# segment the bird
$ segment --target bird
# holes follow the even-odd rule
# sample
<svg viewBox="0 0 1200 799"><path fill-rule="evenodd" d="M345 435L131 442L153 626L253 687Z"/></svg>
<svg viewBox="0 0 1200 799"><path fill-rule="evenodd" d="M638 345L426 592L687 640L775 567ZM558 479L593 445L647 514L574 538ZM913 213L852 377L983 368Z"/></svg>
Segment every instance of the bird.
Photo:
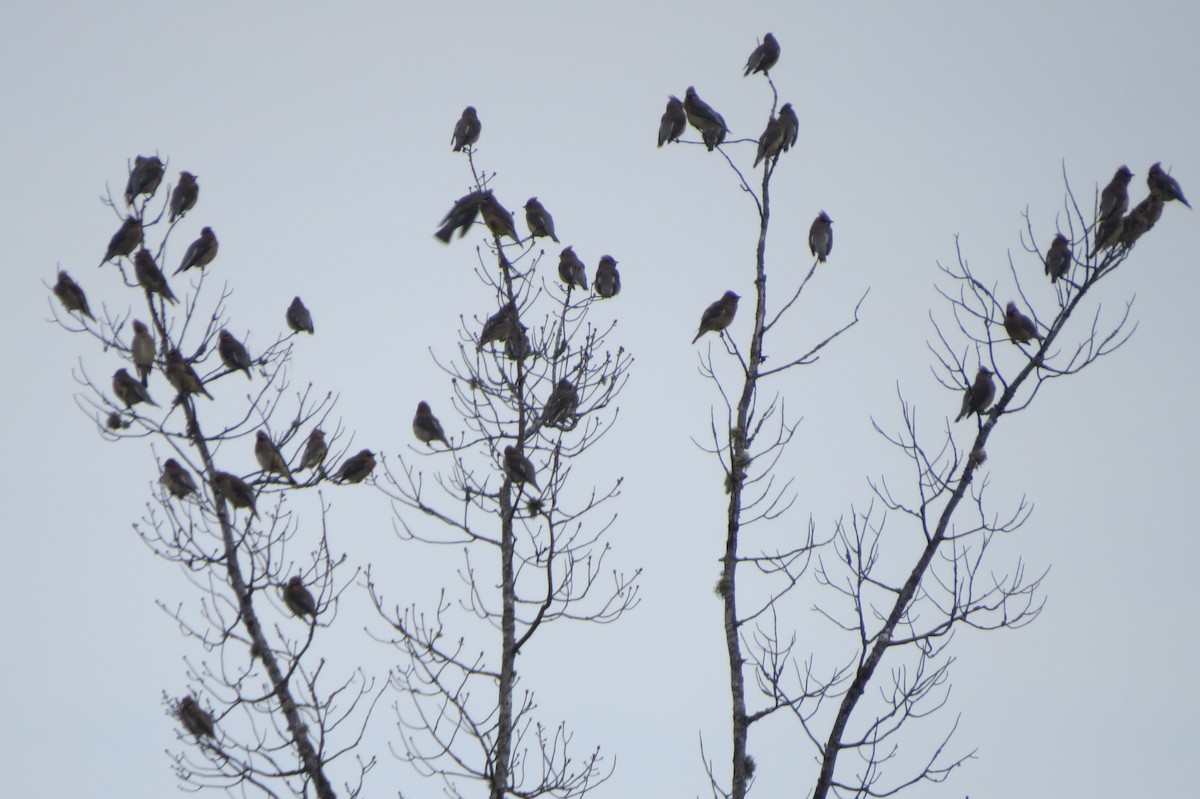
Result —
<svg viewBox="0 0 1200 799"><path fill-rule="evenodd" d="M376 460L373 453L369 449L364 449L345 461L333 479L338 482L360 483L372 472L376 465Z"/></svg>
<svg viewBox="0 0 1200 799"><path fill-rule="evenodd" d="M104 257L100 265L107 263L116 257L127 257L142 243L143 233L140 221L132 215L125 218L120 228L111 238Z"/></svg>
<svg viewBox="0 0 1200 799"><path fill-rule="evenodd" d="M325 438L325 434L320 428L314 428L308 438L297 471L308 469L318 469L322 464L328 452L328 448Z"/></svg>
<svg viewBox="0 0 1200 799"><path fill-rule="evenodd" d="M165 373L169 383L176 389L181 396L186 396L192 394L201 394L211 400L212 396L207 391L198 375L188 361L184 359L179 350L173 348L167 353Z"/></svg>
<svg viewBox="0 0 1200 799"><path fill-rule="evenodd" d="M1072 261L1072 255L1069 240L1059 232L1056 236L1047 252L1045 260L1045 273L1051 277L1052 284L1065 275L1069 271Z"/></svg>
<svg viewBox="0 0 1200 799"><path fill-rule="evenodd" d="M460 230L460 237L465 236L475 220L485 193L480 191L473 191L455 201L451 209L440 222L441 227L435 232L435 236L444 243L448 243L455 230Z"/></svg>
<svg viewBox="0 0 1200 799"><path fill-rule="evenodd" d="M1151 166L1147 176L1147 183L1152 193L1158 195L1165 201L1177 200L1190 209L1190 204L1186 199L1178 182L1161 168L1161 162L1156 162Z"/></svg>
<svg viewBox="0 0 1200 799"><path fill-rule="evenodd" d="M1120 243L1125 225L1125 217L1117 214L1100 221L1097 225L1093 249L1089 255L1094 257L1103 249L1110 249Z"/></svg>
<svg viewBox="0 0 1200 799"><path fill-rule="evenodd" d="M671 142L678 142L680 137L685 131L687 123L687 118L683 102L672 94L667 101L666 109L661 118L658 134L658 147L661 148L665 144Z"/></svg>
<svg viewBox="0 0 1200 799"><path fill-rule="evenodd" d="M779 155L782 150L787 132L785 124L779 117L772 117L758 140L758 147L755 161L753 165L755 167L765 159L773 158Z"/></svg>
<svg viewBox="0 0 1200 799"><path fill-rule="evenodd" d="M474 106L467 106L455 126L452 138L453 150L458 153L478 141L482 126Z"/></svg>
<svg viewBox="0 0 1200 799"><path fill-rule="evenodd" d="M701 134L707 148L710 152L718 145L724 142L728 129L722 116L698 97L694 87L689 86L685 95L684 106L687 119Z"/></svg>
<svg viewBox="0 0 1200 799"><path fill-rule="evenodd" d="M519 323L516 306L511 300L485 321L481 332L477 351L481 350L484 345L493 342L507 339L515 326Z"/></svg>
<svg viewBox="0 0 1200 799"><path fill-rule="evenodd" d="M145 157L138 155L135 159L135 164L129 175L125 192L125 202L131 207L136 197L144 194L152 196L161 182L164 172L164 166L161 160L156 156Z"/></svg>
<svg viewBox="0 0 1200 799"><path fill-rule="evenodd" d="M148 295L158 294L165 300L173 304L177 303L177 299L171 290L164 275L155 262L152 255L145 249L141 249L134 255L134 271L138 282Z"/></svg>
<svg viewBox="0 0 1200 799"><path fill-rule="evenodd" d="M578 392L574 384L566 378L562 378L556 384L547 400L542 412L541 421L546 426L562 428L571 422L579 404L579 397Z"/></svg>
<svg viewBox="0 0 1200 799"><path fill-rule="evenodd" d="M485 192L480 203L479 209L485 223L492 234L498 240L506 235L516 242L520 243L520 237L517 233L514 220L511 213L498 202L490 190Z"/></svg>
<svg viewBox="0 0 1200 799"><path fill-rule="evenodd" d="M245 346L226 329L222 328L219 332L217 350L222 362L230 372L241 370L245 372L248 380L252 379L250 368L253 362Z"/></svg>
<svg viewBox="0 0 1200 799"><path fill-rule="evenodd" d="M202 268L211 262L216 256L218 249L218 242L211 227L203 227L200 236L190 244L183 257L180 265L174 274L177 275L188 269L195 267Z"/></svg>
<svg viewBox="0 0 1200 799"><path fill-rule="evenodd" d="M770 33L766 33L762 41L751 54L746 64L744 77L752 73L762 72L767 73L777 62L780 55L780 47L774 36Z"/></svg>
<svg viewBox="0 0 1200 799"><path fill-rule="evenodd" d="M285 316L288 327L296 333L302 332L307 332L311 335L315 334L312 318L309 311L297 295L287 309Z"/></svg>
<svg viewBox="0 0 1200 799"><path fill-rule="evenodd" d="M173 458L168 458L164 463L160 481L172 496L179 498L184 498L191 494L198 492L198 487L190 473Z"/></svg>
<svg viewBox="0 0 1200 799"><path fill-rule="evenodd" d="M424 401L419 401L412 425L413 433L418 440L432 447L433 441L440 441L448 447L450 446L440 422L432 412L428 403Z"/></svg>
<svg viewBox="0 0 1200 799"><path fill-rule="evenodd" d="M132 326L134 331L130 348L132 359L143 387L148 386L148 378L154 363L156 350L155 341L147 326L139 320L133 320Z"/></svg>
<svg viewBox="0 0 1200 799"><path fill-rule="evenodd" d="M585 291L588 289L585 265L575 253L572 246L567 246L560 253L558 269L558 274L569 290L575 284Z"/></svg>
<svg viewBox="0 0 1200 799"><path fill-rule="evenodd" d="M250 509L252 516L257 517L255 494L252 488L237 476L223 471L217 471L213 478L213 486L220 496L234 508Z"/></svg>
<svg viewBox="0 0 1200 799"><path fill-rule="evenodd" d="M206 711L200 707L193 697L187 696L178 702L175 714L187 732L199 738L204 737L215 738L215 723L213 717Z"/></svg>
<svg viewBox="0 0 1200 799"><path fill-rule="evenodd" d="M531 354L531 344L527 334L527 326L518 322L517 324L513 325L505 341L505 355L510 359L516 361L522 360Z"/></svg>
<svg viewBox="0 0 1200 799"><path fill-rule="evenodd" d="M306 616L315 617L317 608L315 599L304 585L301 576L297 575L289 579L283 590L283 599L290 611L297 617Z"/></svg>
<svg viewBox="0 0 1200 799"><path fill-rule="evenodd" d="M1031 340L1041 340L1037 325L1027 316L1018 311L1015 302L1009 301L1007 305L1003 323L1010 340L1015 344L1025 343Z"/></svg>
<svg viewBox="0 0 1200 799"><path fill-rule="evenodd" d="M63 270L59 270L57 274L57 280L52 290L63 306L69 312L75 311L96 321L90 310L85 293L79 285Z"/></svg>
<svg viewBox="0 0 1200 799"><path fill-rule="evenodd" d="M966 389L960 413L955 421L959 421L973 413L979 416L983 415L990 405L995 395L995 385L990 369L980 366L973 384Z"/></svg>
<svg viewBox="0 0 1200 799"><path fill-rule="evenodd" d="M540 490L536 477L536 470L531 461L519 450L513 445L505 446L504 455L504 472L513 483L520 484L528 483Z"/></svg>
<svg viewBox="0 0 1200 799"><path fill-rule="evenodd" d="M186 171L181 171L178 182L173 191L170 200L170 208L169 221L174 222L194 206L198 198L198 186L195 175Z"/></svg>
<svg viewBox="0 0 1200 799"><path fill-rule="evenodd" d="M1099 213L1096 217L1096 222L1109 222L1117 218L1121 218L1129 207L1129 179L1133 177L1133 173L1129 171L1129 167L1124 166L1118 168L1109 183L1100 194L1100 208Z"/></svg>
<svg viewBox="0 0 1200 799"><path fill-rule="evenodd" d="M260 429L256 433L256 439L254 451L256 459L264 473L272 473L279 474L295 486L296 482L282 454L266 432Z"/></svg>
<svg viewBox="0 0 1200 799"><path fill-rule="evenodd" d="M148 393L147 389L136 379L129 375L125 368L121 368L114 373L112 384L114 395L124 404L126 408L130 408L134 405L143 402L158 407Z"/></svg>
<svg viewBox="0 0 1200 799"><path fill-rule="evenodd" d="M620 274L616 267L618 262L610 255L603 255L599 261L593 282L593 288L596 294L602 298L613 298L621 291Z"/></svg>
<svg viewBox="0 0 1200 799"><path fill-rule="evenodd" d="M738 301L741 297L732 291L726 291L722 297L708 306L702 315L698 331L692 343L696 343L705 332L719 332L725 330L732 322L737 310Z"/></svg>
<svg viewBox="0 0 1200 799"><path fill-rule="evenodd" d="M778 117L783 124L785 129L784 138L782 149L785 152L797 143L798 135L798 118L790 102L785 104L780 108Z"/></svg>
<svg viewBox="0 0 1200 799"><path fill-rule="evenodd" d="M1153 227L1161 217L1165 201L1162 195L1152 191L1125 217L1119 243L1130 246Z"/></svg>
<svg viewBox="0 0 1200 799"><path fill-rule="evenodd" d="M536 197L531 197L524 206L527 224L531 237L550 237L555 243L559 242L556 235L553 218Z"/></svg>
<svg viewBox="0 0 1200 799"><path fill-rule="evenodd" d="M810 226L809 239L810 250L819 263L825 263L832 248L832 242L833 238L831 225L832 221L823 209Z"/></svg>

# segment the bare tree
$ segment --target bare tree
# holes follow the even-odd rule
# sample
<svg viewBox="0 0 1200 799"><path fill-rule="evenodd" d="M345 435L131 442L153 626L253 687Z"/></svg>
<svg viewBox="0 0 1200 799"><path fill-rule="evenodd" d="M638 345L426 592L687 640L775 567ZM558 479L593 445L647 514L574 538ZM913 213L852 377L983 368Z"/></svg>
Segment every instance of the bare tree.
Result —
<svg viewBox="0 0 1200 799"><path fill-rule="evenodd" d="M591 483L580 459L602 438L618 415L614 403L626 381L631 359L624 349L606 344L614 323L593 323L596 312L620 290L615 260L606 255L591 284L582 261L568 245L559 255L559 280L540 277L546 255L536 241L557 240L553 219L535 197L525 205L530 236L524 239L494 192L495 177L477 168L468 111L455 134L471 168L471 191L455 203L438 234L447 244L456 231L466 237L479 215L490 234L484 246L476 248L476 274L488 292L487 312L461 318L460 341L454 359L434 358L450 380L453 396L440 421L426 402L413 420L417 443L388 466L386 491L396 506L401 539L462 549L459 592L443 588L431 605L388 603L378 572L367 575L372 597L391 630L387 638L405 657L394 673L394 684L410 702L399 713L402 757L424 775L439 775L449 796L464 796L461 782L483 782L490 797L580 796L608 778L613 769L597 747L581 754L565 722L546 722L536 716L533 689L518 690L520 657L552 621L612 622L637 604L637 576L609 568L606 534L617 517L606 508L619 494L620 479L603 488ZM446 435L441 422L452 415L461 422L461 434ZM427 482L425 458L435 472Z"/></svg>
<svg viewBox="0 0 1200 799"><path fill-rule="evenodd" d="M166 167L157 157L138 157L131 169L123 208L108 191L103 200L120 223L101 264L105 302L94 313L82 286L62 270L53 290L65 312L52 304L59 325L100 345L100 357L79 359L77 403L109 440L148 439L162 476L136 532L155 555L177 565L199 594L199 602L159 603L197 647L186 659L188 689L163 694L163 703L181 725L173 761L179 780L192 789L208 787L246 794L335 797L334 781L343 781L344 795L357 796L374 760L358 751L363 728L380 691L361 669L339 678L327 675L320 645L321 631L336 619L340 596L356 574L344 574L345 556L333 554L325 531L325 501L317 502L318 530L305 529L293 508L303 494L329 481L324 464L335 462L340 429L326 443L317 425L327 423L336 398L308 387L294 392L286 379L296 333L277 336L260 347L232 324L224 306L232 291L227 284L214 293L211 270L219 269L217 238L209 227L184 248L173 246L196 212L198 182L185 171L173 190L157 191ZM102 358L109 367L123 361L110 386L92 379L87 367ZM166 260L183 254L174 277L166 277ZM301 315L289 310L288 324L300 328ZM337 762L352 752L356 761L342 768ZM144 296L144 309L134 310L136 294Z"/></svg>
<svg viewBox="0 0 1200 799"><path fill-rule="evenodd" d="M798 417L789 412L778 387L781 376L815 363L827 347L858 322L861 298L842 326L814 337L807 345L797 346L793 335L771 337L785 316L801 307L832 247L831 219L823 210L818 213L809 242L814 258L810 268L771 305L768 294L766 247L770 230L772 182L780 163L797 156L787 153L797 141L797 120L790 103L779 107L779 94L768 71L763 72L771 92L770 110L761 138L724 141L724 119L689 88L682 106L689 122L700 132L704 142L691 142L719 152L756 208L759 224L752 257L754 293L749 310L754 315L748 345L739 344L725 329L730 321L721 317L721 300L703 313L697 338L710 331L718 332L724 354L734 360L737 368L726 370L714 358L711 345L701 354L701 374L714 384L720 397L719 409L711 411L710 443L701 447L721 461L728 496L725 545L716 591L723 601L723 622L729 669L731 708L731 773L724 785L706 754L702 755L714 795L741 799L747 794L757 765L748 751L752 725L791 705L793 700L780 689L780 679L791 663L791 644L778 638L778 605L799 585L816 545L811 521L798 540L791 525L767 525L782 533L774 546L765 529L751 552L746 552L740 534L751 525L780 521L796 501L791 479L778 481L775 469L797 430ZM754 168L762 165L761 180L756 188L729 152L733 145L755 146ZM739 593L741 569L764 578L763 587ZM757 681L761 698L747 700L747 674ZM768 367L768 343L777 342L782 351L772 353ZM674 111L670 103L663 120L664 131ZM750 61L762 60L757 49Z"/></svg>
<svg viewBox="0 0 1200 799"><path fill-rule="evenodd" d="M987 501L986 446L1002 418L1027 410L1049 381L1077 374L1127 342L1135 327L1130 321L1131 299L1112 316L1094 296L1099 284L1127 261L1137 240L1156 224L1164 201L1155 190L1127 216L1125 204L1106 218L1103 200L1095 214L1080 207L1063 172L1066 194L1061 220L1066 226L1043 252L1038 245L1051 237L1035 230L1033 218L1026 212L1025 258L1009 262L1008 285L976 275L959 249L954 264L940 267L949 284L938 289L954 321L934 320L935 376L955 394L959 420L978 420L965 447L956 436L965 422L946 419L932 436L919 426L917 410L901 395L902 426L898 433L879 432L910 461L910 483L903 489L884 477L871 483L877 501L836 530L836 558L820 558L817 579L840 597L840 603L823 605L821 612L849 635L846 666L827 679L806 675L803 700L793 705L820 758L821 768L813 796L887 796L919 781L940 782L975 753L948 753L957 720L922 747L925 751L895 765L900 729L946 705L951 657L946 651L956 629L1016 629L1034 620L1043 606L1040 591L1045 572L1031 575L1021 559L1005 569L988 556L996 536L1019 530L1030 518L1027 501L1000 512ZM1089 322L1073 325L1073 317L1091 299L1094 306ZM882 535L888 515L900 517L903 534L893 525ZM856 756L848 762L838 759L845 751Z"/></svg>
<svg viewBox="0 0 1200 799"><path fill-rule="evenodd" d="M1030 575L1021 559L1005 570L988 557L995 536L1019 529L1029 517L1025 501L1001 514L985 502L987 479L976 479L986 458L985 445L1002 416L1027 409L1047 381L1077 373L1128 341L1130 302L1111 320L1097 309L1090 323L1077 332L1068 323L1099 282L1122 265L1138 238L1154 226L1171 191L1151 184L1151 194L1130 213L1120 194L1129 177L1123 167L1100 198L1096 215L1082 211L1067 185L1066 230L1048 253L1040 251L1029 219L1025 249L1036 262L1036 278L1051 283L1054 305L1039 296L1050 292L1030 286L1029 271L1010 262L1011 294L974 274L960 252L954 265L941 268L953 287L941 290L953 313L954 327L935 321L936 375L955 394L958 417L979 419L970 445L961 447L948 420L932 443L903 395L901 431L883 434L911 463L904 481L882 477L870 482L876 499L837 524L828 540L818 541L812 520L797 536L794 524L776 523L791 543L746 553L739 532L752 523L778 520L794 504L791 481L776 474L781 454L797 431L778 392L762 401L763 380L815 361L820 352L858 320L858 307L847 325L765 365L768 335L784 314L795 306L832 248L831 218L821 210L809 233L814 265L776 311L769 309L765 263L772 179L791 139L775 110L779 96L768 72L773 111L759 140L725 141L725 121L690 88L682 107L704 142L723 156L758 212L753 325L747 346L725 332L732 315L719 300L704 313L697 338L716 330L734 369L705 354L700 371L716 385L724 413L713 412L708 451L720 458L727 481L726 543L717 591L722 600L731 697L731 773L727 784L703 755L714 796L745 797L757 768L748 745L753 725L786 708L814 749L819 767L810 790L814 796L888 796L921 781L941 781L974 754L950 752L956 721L930 737L928 718L947 703L953 631L962 627L981 630L1016 629L1038 617L1044 573ZM803 594L818 615L846 634L847 646L836 652L805 651L803 625L789 614ZM753 188L729 150L756 143L762 185ZM678 140L677 109L668 104L659 144ZM897 516L911 522L909 535L883 535L885 522ZM748 589L746 574L765 577ZM748 681L759 698L746 697Z"/></svg>

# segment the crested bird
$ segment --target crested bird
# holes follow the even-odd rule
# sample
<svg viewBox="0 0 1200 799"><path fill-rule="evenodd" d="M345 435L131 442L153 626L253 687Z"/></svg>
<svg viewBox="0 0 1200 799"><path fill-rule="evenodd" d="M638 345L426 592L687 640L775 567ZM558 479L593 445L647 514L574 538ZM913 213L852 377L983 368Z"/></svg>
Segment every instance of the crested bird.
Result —
<svg viewBox="0 0 1200 799"><path fill-rule="evenodd" d="M171 195L169 204L170 210L169 221L174 222L194 206L198 198L199 189L196 176L186 171L181 171L178 182Z"/></svg>
<svg viewBox="0 0 1200 799"><path fill-rule="evenodd" d="M86 296L81 287L63 270L59 270L57 274L57 280L52 290L63 306L69 312L77 312L96 321L90 310Z"/></svg>
<svg viewBox="0 0 1200 799"><path fill-rule="evenodd" d="M981 366L978 371L973 383L966 390L964 395L960 413L955 420L956 422L973 413L981 417L992 403L996 389L991 370Z"/></svg>
<svg viewBox="0 0 1200 799"><path fill-rule="evenodd" d="M363 449L358 453L345 461L333 479L338 482L345 483L360 483L372 472L376 465L374 453L367 449Z"/></svg>
<svg viewBox="0 0 1200 799"><path fill-rule="evenodd" d="M296 295L286 311L285 316L288 327L296 333L302 332L307 332L311 335L315 334L312 318L310 312L301 300L299 296Z"/></svg>
<svg viewBox="0 0 1200 799"><path fill-rule="evenodd" d="M132 215L125 218L117 232L112 236L100 265L102 266L116 257L129 257L143 240L143 233L140 221Z"/></svg>
<svg viewBox="0 0 1200 799"><path fill-rule="evenodd" d="M184 358L178 349L172 349L167 353L165 373L168 381L182 397L192 394L201 394L211 400L212 396L208 393L201 380L189 361Z"/></svg>
<svg viewBox="0 0 1200 799"><path fill-rule="evenodd" d="M278 474L295 486L296 482L287 464L286 460L276 445L265 431L260 429L256 433L256 438L254 450L256 459L265 474L272 473Z"/></svg>
<svg viewBox="0 0 1200 799"><path fill-rule="evenodd" d="M252 379L251 368L253 362L245 346L226 329L222 328L219 332L217 350L222 362L230 372L241 370L245 372L248 380Z"/></svg>
<svg viewBox="0 0 1200 799"><path fill-rule="evenodd" d="M1152 193L1158 195L1165 201L1177 200L1190 209L1190 204L1186 199L1177 180L1165 172L1161 167L1161 162L1156 162L1151 166L1147 176L1147 183Z"/></svg>
<svg viewBox="0 0 1200 799"><path fill-rule="evenodd" d="M283 590L283 599L290 611L297 617L306 616L315 617L317 609L316 601L304 584L301 576L297 575L289 579Z"/></svg>
<svg viewBox="0 0 1200 799"><path fill-rule="evenodd" d="M710 331L715 332L724 331L732 322L737 310L739 295L731 291L726 291L722 297L708 306L702 315L698 331L692 343L696 343L703 334Z"/></svg>
<svg viewBox="0 0 1200 799"><path fill-rule="evenodd" d="M823 209L810 226L809 239L810 250L819 263L825 263L832 248L832 221Z"/></svg>
<svg viewBox="0 0 1200 799"><path fill-rule="evenodd" d="M1007 303L1005 316L1003 322L1006 331L1011 341L1015 344L1021 344L1033 340L1041 341L1041 336L1038 331L1037 325L1027 316L1021 313L1013 301Z"/></svg>
<svg viewBox="0 0 1200 799"><path fill-rule="evenodd" d="M561 250L558 267L558 274L569 290L573 285L578 286L584 291L588 289L585 266L575 253L572 246L568 246Z"/></svg>
<svg viewBox="0 0 1200 799"><path fill-rule="evenodd" d="M153 256L145 249L140 249L134 256L134 270L137 281L145 291L147 295L158 294L165 300L173 304L177 303L177 299L171 290L164 275L155 262Z"/></svg>
<svg viewBox="0 0 1200 799"><path fill-rule="evenodd" d="M729 131L722 116L700 98L693 87L689 86L685 95L684 108L687 119L701 134L707 148L710 152L718 145L724 142L726 136Z"/></svg>
<svg viewBox="0 0 1200 799"><path fill-rule="evenodd" d="M669 142L677 142L686 129L687 117L683 102L671 94L668 100L665 111L661 117L658 135L658 148Z"/></svg>
<svg viewBox="0 0 1200 799"><path fill-rule="evenodd" d="M472 106L467 106L462 113L460 119L456 122L452 138L452 144L454 152L460 152L477 142L482 128L476 109Z"/></svg>
<svg viewBox="0 0 1200 799"><path fill-rule="evenodd" d="M183 257L180 265L174 274L177 275L193 267L202 268L211 262L216 256L218 249L218 242L211 227L203 227L199 237L190 244Z"/></svg>
<svg viewBox="0 0 1200 799"><path fill-rule="evenodd" d="M1051 277L1052 284L1066 275L1070 268L1072 261L1072 254L1069 240L1059 232L1056 236L1047 252L1045 260L1045 273Z"/></svg>
<svg viewBox="0 0 1200 799"><path fill-rule="evenodd" d="M520 484L528 483L540 490L536 477L536 470L532 463L522 452L512 445L507 445L504 451L504 472L513 483Z"/></svg>
<svg viewBox="0 0 1200 799"><path fill-rule="evenodd" d="M135 159L135 164L129 175L125 192L125 200L128 207L132 205L137 196L142 194L153 195L160 183L164 173L164 166L161 160L156 156L145 157L138 155Z"/></svg>
<svg viewBox="0 0 1200 799"><path fill-rule="evenodd" d="M160 481L172 496L179 498L184 498L191 494L198 492L198 487L190 473L173 458L168 458L164 463Z"/></svg>
<svg viewBox="0 0 1200 799"><path fill-rule="evenodd" d="M550 237L555 243L559 241L556 236L553 218L536 197L531 197L524 206L526 214L526 222L532 238L541 237Z"/></svg>
<svg viewBox="0 0 1200 799"><path fill-rule="evenodd" d="M596 294L602 298L611 298L616 296L621 290L620 274L616 267L618 262L610 255L603 255L599 261L593 282L593 288Z"/></svg>
<svg viewBox="0 0 1200 799"><path fill-rule="evenodd" d="M768 32L764 37L762 43L757 46L747 61L744 73L744 77L752 73L762 72L767 73L777 62L780 55L780 47L773 34Z"/></svg>
<svg viewBox="0 0 1200 799"><path fill-rule="evenodd" d="M134 319L132 325L134 333L131 342L130 348L132 360L136 368L142 386L148 386L148 378L154 363L156 350L155 341L147 326L139 320Z"/></svg>
<svg viewBox="0 0 1200 799"><path fill-rule="evenodd" d="M419 401L412 423L412 427L415 437L432 448L432 443L439 440L449 448L450 445L440 422L432 412L428 403L424 401Z"/></svg>
<svg viewBox="0 0 1200 799"><path fill-rule="evenodd" d="M129 375L125 368L121 368L114 373L112 385L115 396L124 404L126 408L130 408L134 405L143 402L158 407L146 390L138 380Z"/></svg>

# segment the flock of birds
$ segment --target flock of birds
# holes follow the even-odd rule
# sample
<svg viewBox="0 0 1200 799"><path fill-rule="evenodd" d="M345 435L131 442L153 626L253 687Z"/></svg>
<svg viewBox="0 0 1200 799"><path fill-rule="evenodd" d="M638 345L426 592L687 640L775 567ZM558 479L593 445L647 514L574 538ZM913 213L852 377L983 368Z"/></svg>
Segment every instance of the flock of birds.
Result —
<svg viewBox="0 0 1200 799"><path fill-rule="evenodd" d="M1148 195L1126 215L1129 205L1128 189L1133 173L1124 165L1118 168L1113 177L1101 192L1090 257L1095 257L1101 250L1131 246L1158 222L1166 202L1177 201L1191 208L1177 180L1163 170L1159 161L1149 168L1147 175ZM981 417L988 411L995 397L996 389L992 371L981 365L974 379L965 391L960 412L955 421L959 421L972 414ZM1059 232L1048 249L1044 261L1045 272L1053 283L1065 278L1074 261L1071 242ZM1010 340L1018 345L1042 338L1035 323L1019 311L1014 302L1008 302L1003 323Z"/></svg>
<svg viewBox="0 0 1200 799"><path fill-rule="evenodd" d="M1134 173L1122 165L1101 194L1090 258L1107 249L1130 246L1157 223L1166 202L1178 201L1190 208L1179 183L1155 162L1146 176L1150 194L1128 213L1128 186ZM154 336L144 323L135 319L128 354L137 372L136 379L123 368L114 372L111 389L126 411L141 402L158 407L148 392L149 379L157 365L177 394L176 403L193 394L213 399L189 360L176 348L167 349L160 360ZM683 100L670 96L658 130L658 148L679 140L690 123L710 152L723 143L729 130L723 117L688 86ZM143 226L137 215L129 214L111 238L100 266L122 258L131 260L134 277L152 301L154 294L172 305L178 301L152 254L143 245ZM522 245L512 214L498 201L491 189L479 189L457 199L434 235L447 244L456 230L463 238L479 216L497 241L507 238ZM264 475L275 474L295 486L294 472L312 470L326 476L323 465L328 449L323 430L313 429L294 469L267 432L257 431L254 452ZM484 322L476 348L502 343L506 357L520 359L529 355L529 342L515 303L508 302ZM784 103L759 137L754 167L765 161L770 165L797 143L799 122L791 103ZM571 423L580 403L575 385L565 378L558 381L540 413L540 425L563 427ZM153 197L164 175L164 165L156 156L138 156L130 171L124 201L131 207L139 196ZM964 395L957 421L973 414L981 417L989 410L997 392L992 372L982 365ZM218 470L210 480L217 493L235 509L245 509L257 517L254 488L239 476ZM728 290L704 310L693 345L707 332L723 333L735 319L740 296ZM210 265L218 253L218 241L212 227L202 227L199 237L187 247L174 276ZM196 175L183 170L167 201L168 220L172 225L194 207L200 194ZM228 373L243 371L250 380L253 360L243 343L222 327L218 334L217 352ZM175 713L186 730L197 737L215 737L214 719L189 695L177 702ZM510 445L503 450L503 472L515 484L540 490L535 467L518 446ZM95 321L82 287L61 269L52 290L65 309ZM416 439L431 447L437 442L454 449L428 403L420 401L411 426ZM529 244L539 237L559 243L552 215L535 196L524 205ZM181 499L200 492L194 477L177 460L166 459L160 480L171 496ZM558 273L567 290L589 291L586 266L570 245L559 253ZM613 299L622 289L616 260L610 255L600 257L590 288L601 299ZM1052 283L1065 278L1073 263L1072 243L1060 232L1047 251L1044 264ZM1003 323L1010 340L1019 345L1043 339L1036 324L1009 301ZM469 152L483 129L476 108L467 106L455 125L451 141L454 152ZM746 62L744 76L761 73L768 77L780 56L779 42L768 32ZM318 605L298 575L283 585L283 600L294 615L316 617ZM345 461L331 479L341 483L358 483L369 477L376 465L375 454L366 448ZM818 263L825 263L833 247L832 219L822 210L809 228L809 247ZM297 295L284 314L291 331L315 334L311 313ZM118 413L109 417L110 428L124 426Z"/></svg>

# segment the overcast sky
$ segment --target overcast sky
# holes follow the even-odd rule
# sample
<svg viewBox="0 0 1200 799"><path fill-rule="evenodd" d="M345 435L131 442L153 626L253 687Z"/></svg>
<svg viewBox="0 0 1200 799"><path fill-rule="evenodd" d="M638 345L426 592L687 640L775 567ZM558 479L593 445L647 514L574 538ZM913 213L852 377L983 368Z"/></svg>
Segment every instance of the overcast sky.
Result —
<svg viewBox="0 0 1200 799"><path fill-rule="evenodd" d="M722 157L693 146L654 147L665 99L692 86L724 115L735 137L758 137L772 99L766 81L740 72L757 39L772 30L783 48L772 78L800 115L800 144L779 161L768 269L780 291L808 267L807 226L821 208L834 219L834 251L793 320L801 344L842 322L864 291L863 321L818 362L776 383L803 424L780 471L797 479L798 505L781 524L801 528L810 514L821 531L870 500L867 478L907 474L907 464L870 427L898 428L897 386L936 432L961 401L932 378L929 311L945 316L934 287L958 242L976 274L1010 292L1009 255L1046 312L1054 296L1020 241L1027 209L1045 248L1062 216L1063 167L1083 202L1123 163L1133 169L1132 201L1144 195L1146 168L1158 160L1200 199L1200 11L1193 2L1092 2L760 4L744 11L729 3L481 4L307 4L19 3L8 8L0 34L0 199L9 243L3 308L8 456L0 462L7 548L0 581L0 794L7 796L167 796L176 784L164 751L177 743L159 696L186 691L183 657L200 655L155 603L194 603L198 595L175 568L153 557L132 532L158 475L147 441L103 442L76 405L73 369L106 377L116 357L51 325L46 287L62 266L99 302L129 302L94 267L116 225L98 199L106 184L119 193L132 156L156 152L200 176L201 195L180 236L213 226L222 247L212 269L235 290L228 310L255 342L273 341L293 294L307 299L318 334L297 344L292 383L341 392L337 413L360 444L392 454L410 446L409 419L419 398L447 408L451 389L430 355L456 352L458 317L490 314L492 298L473 276L473 245L442 246L430 234L470 177L448 140L463 106L475 104L484 126L478 156L510 210L537 194L591 270L604 252L619 259L624 293L600 310L619 320L612 338L637 358L615 431L592 452L589 474L625 481L612 534L614 566L644 569L641 607L613 627L547 630L524 664L546 720L568 717L583 749L597 742L618 761L615 778L597 796L707 796L698 740L727 774L728 697L719 600L711 593L724 536L721 468L691 442L705 436L715 389L697 373L699 346L688 346L703 308L727 289L751 295L757 218ZM1022 557L1032 573L1050 568L1042 618L1019 632L957 636L951 697L940 724L962 714L956 745L979 756L943 786L916 786L908 797L1109 797L1179 793L1200 741L1200 630L1192 607L1199 546L1191 501L1197 478L1195 297L1200 293L1200 216L1174 202L1099 297L1109 318L1131 297L1138 330L1127 346L1078 377L1048 385L1029 411L1001 421L987 450L996 507L1028 497L1032 520L997 552L999 572ZM414 563L426 550L396 540L386 499L366 489L332 489L331 538L357 564ZM751 732L760 796L784 796L813 782L812 749L795 726L777 723ZM367 796L436 795L386 751L393 714L381 708ZM360 633L368 618L346 608L323 638L380 677L397 657ZM817 650L829 631L810 609L816 596L796 601L791 621ZM747 305L730 330L744 342L751 317ZM730 150L747 169L755 153L748 143ZM961 445L976 429L967 421L954 429Z"/></svg>

